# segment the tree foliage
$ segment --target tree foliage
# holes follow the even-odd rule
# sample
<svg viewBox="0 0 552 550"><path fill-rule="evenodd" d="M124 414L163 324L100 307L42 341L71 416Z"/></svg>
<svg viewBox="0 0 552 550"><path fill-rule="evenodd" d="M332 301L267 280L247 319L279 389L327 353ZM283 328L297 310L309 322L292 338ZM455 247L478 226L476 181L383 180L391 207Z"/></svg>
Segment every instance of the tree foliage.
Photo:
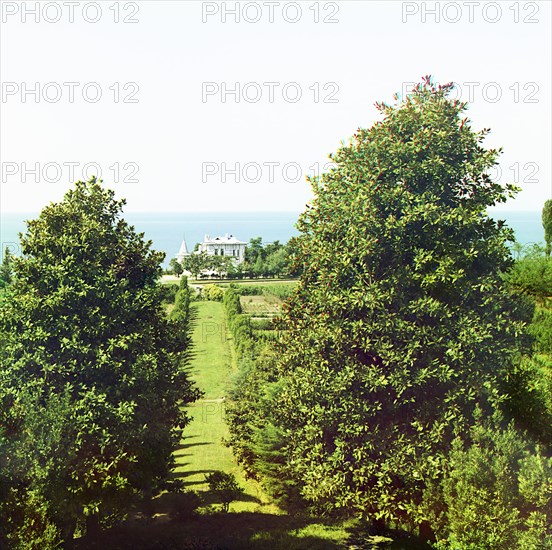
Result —
<svg viewBox="0 0 552 550"><path fill-rule="evenodd" d="M288 245L281 244L278 240L263 246L261 237L251 238L245 250L245 260L243 266L243 270L248 276L257 277L280 277L290 275L290 249Z"/></svg>
<svg viewBox="0 0 552 550"><path fill-rule="evenodd" d="M551 250L552 242L552 199L550 199L545 202L542 212L542 223L544 230L544 234L546 246L546 257L549 258Z"/></svg>
<svg viewBox="0 0 552 550"><path fill-rule="evenodd" d="M8 285L12 282L13 271L13 267L12 265L13 261L13 257L9 248L10 247L5 247L2 262L0 265L0 289Z"/></svg>
<svg viewBox="0 0 552 550"><path fill-rule="evenodd" d="M207 272L215 275L221 278L224 274L229 275L234 274L237 268L236 264L231 256L226 256L210 255L203 251L200 253L194 253L184 258L181 265L183 269L187 271L197 280L200 274Z"/></svg>
<svg viewBox="0 0 552 550"><path fill-rule="evenodd" d="M527 331L533 338L533 346L530 353L520 358L513 370L506 378L503 385L509 396L507 408L517 425L527 431L551 452L552 448L552 311L550 307L550 298L552 294L552 260L546 256L542 247L535 245L529 247L517 246L517 258L511 270L504 274L504 279L513 291L535 305L534 315Z"/></svg>
<svg viewBox="0 0 552 550"><path fill-rule="evenodd" d="M516 293L529 296L542 303L548 298L552 296L552 260L546 256L545 252L541 246L537 245L529 247L522 247L518 252L518 257L512 267L503 275L504 279Z"/></svg>
<svg viewBox="0 0 552 550"><path fill-rule="evenodd" d="M178 277L182 274L184 269L182 265L176 258L172 258L170 261L170 267L173 273Z"/></svg>
<svg viewBox="0 0 552 550"><path fill-rule="evenodd" d="M59 203L47 205L38 218L27 222L27 233L21 237L22 258L14 259L14 283L0 310L0 402L3 406L3 425L12 427L5 434L1 466L18 506L3 507L1 512L9 519L30 503L38 501L48 520L60 530L65 541L71 538L78 522L121 517L135 496L150 495L167 476L173 463L172 453L182 428L189 422L181 407L197 397L181 359L187 344L181 335L178 324L166 318L157 283L163 254L153 251L150 244L120 217L124 201L117 200L93 178L87 182L78 182Z"/></svg>
<svg viewBox="0 0 552 550"><path fill-rule="evenodd" d="M185 257L182 262L182 266L184 270L188 271L196 280L201 272L206 268L206 262L207 254L203 252L204 253L199 254L195 254L195 253Z"/></svg>
<svg viewBox="0 0 552 550"><path fill-rule="evenodd" d="M542 451L523 438L511 425L504 426L499 414L490 420L479 422L472 427L469 435L472 443L467 446L459 436L453 443L443 484L445 507L442 536L444 542L439 547L449 548L501 550L506 548L533 549L549 547L552 543L552 531L550 527L552 516L552 459L543 455Z"/></svg>
<svg viewBox="0 0 552 550"><path fill-rule="evenodd" d="M487 208L516 194L515 186L495 184L487 173L497 161L499 151L482 147L488 130L474 131L464 114L466 104L448 98L452 85L436 86L427 78L407 98L392 105L376 104L384 119L368 129L361 129L332 158L335 168L312 181L314 200L299 220L300 235L295 244L296 262L304 271L284 314L285 335L279 351L278 382L274 384L264 430L281 434L280 458L305 499L321 510L354 514L411 529L425 525L442 501L442 493L429 497L428 480L441 479L452 440L474 423L473 412L476 406L487 412L503 399L497 382L510 371L513 359L525 341L524 327L532 313L526 302L511 294L500 277L513 263L506 243L514 237L510 229L486 215Z"/></svg>

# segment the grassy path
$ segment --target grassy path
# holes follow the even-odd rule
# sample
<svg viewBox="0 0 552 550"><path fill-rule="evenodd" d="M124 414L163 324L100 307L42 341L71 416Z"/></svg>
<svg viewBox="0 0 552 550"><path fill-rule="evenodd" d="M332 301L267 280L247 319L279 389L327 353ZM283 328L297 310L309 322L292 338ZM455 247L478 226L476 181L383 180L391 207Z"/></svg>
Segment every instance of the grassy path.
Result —
<svg viewBox="0 0 552 550"><path fill-rule="evenodd" d="M245 494L237 501L231 504L230 511L250 511L272 513L278 513L278 509L267 499L257 482L245 479L243 473L234 460L231 449L223 444L223 439L228 438L229 434L225 418L225 397L234 369L232 342L226 327L225 314L222 303L216 302L196 302L191 305L195 310L195 323L192 337L194 354L191 366L191 374L198 386L204 393L204 397L188 408L193 420L185 430L185 435L175 455L177 463L175 474L182 479L188 488L198 491L206 491L205 475L217 470L234 473Z"/></svg>
<svg viewBox="0 0 552 550"><path fill-rule="evenodd" d="M343 542L348 534L339 526L334 526L289 516L272 503L257 482L245 479L242 469L236 464L231 449L223 445L223 439L230 435L225 420L225 394L231 383L231 378L236 371L236 363L232 337L227 329L224 308L220 302L193 302L195 322L192 338L194 355L191 364L191 375L204 394L202 399L190 406L189 411L193 419L184 432L184 437L176 453L177 465L175 472L184 482L187 487L203 494L205 501L210 504L205 475L215 470L233 473L244 491L241 497L230 505L230 513L202 515L203 521L195 525L201 531L205 526L212 534L208 538L210 542L217 541L216 548L234 548L304 550L344 548Z"/></svg>

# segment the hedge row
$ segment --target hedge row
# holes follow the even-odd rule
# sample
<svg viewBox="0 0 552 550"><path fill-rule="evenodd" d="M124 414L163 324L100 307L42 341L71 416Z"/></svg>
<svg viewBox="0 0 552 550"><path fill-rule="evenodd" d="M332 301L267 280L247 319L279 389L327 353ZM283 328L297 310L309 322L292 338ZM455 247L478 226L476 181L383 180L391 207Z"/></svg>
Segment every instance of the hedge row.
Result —
<svg viewBox="0 0 552 550"><path fill-rule="evenodd" d="M284 504L289 504L288 499L281 500L291 493L286 480L275 474L279 467L278 451L274 448L279 438L275 438L266 425L265 395L277 379L275 367L275 361L278 335L275 330L259 330L261 324L272 325L272 320L253 321L241 312L240 295L235 288L227 288L223 301L227 315L229 328L234 338L237 352L238 372L234 380L227 405L227 419L230 431L228 443L232 448L234 455L244 468L250 477L260 480L275 500Z"/></svg>
<svg viewBox="0 0 552 550"><path fill-rule="evenodd" d="M187 277L182 275L178 290L176 293L174 301L174 307L170 314L170 319L177 323L178 325L180 337L189 340L189 335L188 337L190 318L190 302L192 298L191 294L192 290L188 285Z"/></svg>
<svg viewBox="0 0 552 550"><path fill-rule="evenodd" d="M245 359L252 358L256 347L256 343L250 320L247 316L243 315L239 297L234 288L229 288L224 292L223 302L226 312L229 328L234 340L235 346L238 356L238 364Z"/></svg>

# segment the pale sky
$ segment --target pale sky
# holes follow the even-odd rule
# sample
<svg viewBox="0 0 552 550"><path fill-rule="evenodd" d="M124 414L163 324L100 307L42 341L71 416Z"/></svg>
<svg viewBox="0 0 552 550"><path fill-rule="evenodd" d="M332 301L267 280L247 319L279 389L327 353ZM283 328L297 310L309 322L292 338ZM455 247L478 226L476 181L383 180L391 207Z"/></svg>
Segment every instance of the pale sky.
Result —
<svg viewBox="0 0 552 550"><path fill-rule="evenodd" d="M1 78L0 212L32 212L61 197L73 181L100 170L106 185L128 199L127 211L302 211L311 194L304 176L321 168L330 154L360 126L367 127L377 119L375 100L392 101L392 96L429 73L439 82L459 82L462 99L473 100L468 114L475 128L491 127L488 146L503 146L501 182L516 181L525 189L507 208L513 210L538 210L551 195L551 2L428 2L374 1L228 2L164 1L108 2L1 2ZM231 13L237 3L240 21Z"/></svg>

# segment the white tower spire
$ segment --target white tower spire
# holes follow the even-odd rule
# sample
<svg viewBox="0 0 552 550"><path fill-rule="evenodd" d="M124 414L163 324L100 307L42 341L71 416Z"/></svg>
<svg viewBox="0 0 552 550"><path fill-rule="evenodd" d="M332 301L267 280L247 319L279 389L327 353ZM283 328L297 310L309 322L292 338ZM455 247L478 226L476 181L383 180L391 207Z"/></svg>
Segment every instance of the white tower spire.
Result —
<svg viewBox="0 0 552 550"><path fill-rule="evenodd" d="M186 257L190 255L188 251L184 235L179 251L176 256L177 261L180 262Z"/></svg>

